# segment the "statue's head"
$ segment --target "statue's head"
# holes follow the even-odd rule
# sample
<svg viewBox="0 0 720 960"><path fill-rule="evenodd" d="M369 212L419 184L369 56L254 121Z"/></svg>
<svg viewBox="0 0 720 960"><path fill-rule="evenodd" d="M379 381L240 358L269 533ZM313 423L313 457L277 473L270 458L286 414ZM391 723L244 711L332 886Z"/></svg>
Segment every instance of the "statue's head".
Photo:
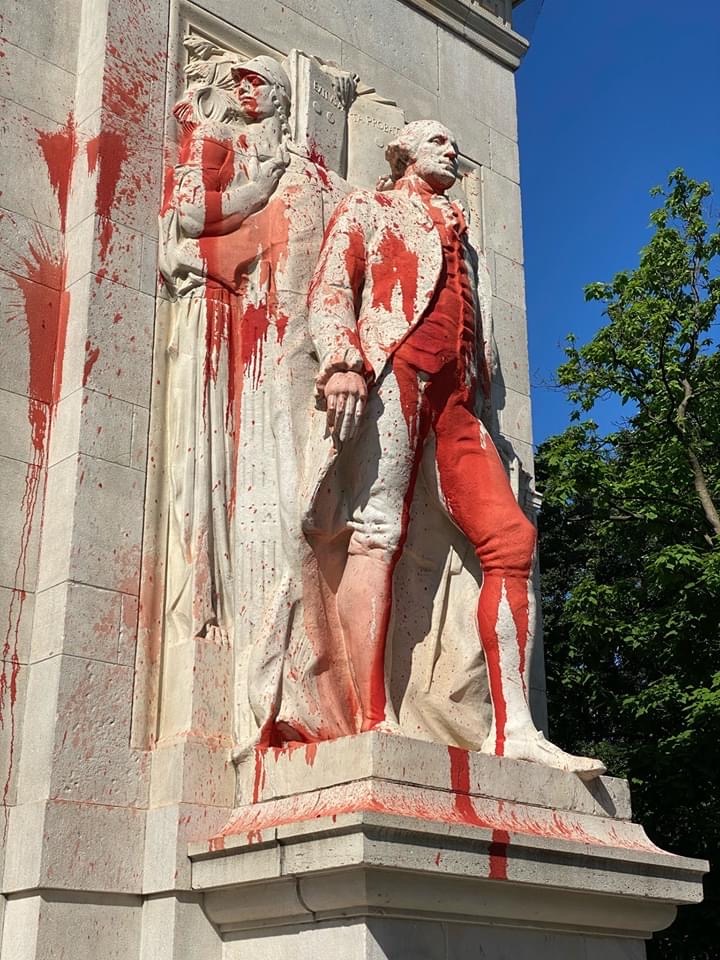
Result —
<svg viewBox="0 0 720 960"><path fill-rule="evenodd" d="M240 115L249 123L260 121L277 114L286 126L288 121L291 101L291 85L288 75L279 63L269 56L258 56L232 69L232 76L236 86L236 96L240 106Z"/></svg>
<svg viewBox="0 0 720 960"><path fill-rule="evenodd" d="M437 192L442 192L452 187L458 175L458 149L452 134L442 123L430 120L410 122L403 128L397 138L387 145L385 156L391 166L392 178L396 181L405 176L412 175L418 176Z"/></svg>

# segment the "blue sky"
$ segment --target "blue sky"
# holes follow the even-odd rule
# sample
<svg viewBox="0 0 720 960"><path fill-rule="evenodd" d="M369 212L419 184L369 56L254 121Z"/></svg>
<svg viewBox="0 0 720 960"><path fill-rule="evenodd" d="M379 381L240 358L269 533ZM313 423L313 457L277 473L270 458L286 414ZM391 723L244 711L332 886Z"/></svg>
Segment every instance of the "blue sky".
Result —
<svg viewBox="0 0 720 960"><path fill-rule="evenodd" d="M649 238L648 217L658 203L647 195L651 186L665 181L670 170L682 165L690 176L712 182L716 192L716 209L720 207L720 0L633 0L525 0L516 13L515 28L533 41L517 75L530 357L535 443L567 426L570 409L562 394L548 386L563 355L562 344L567 333L573 331L581 342L588 340L603 321L598 305L584 303L583 286L591 281L611 279L618 270L635 267L639 251ZM609 427L623 415L619 406L598 411L601 425Z"/></svg>

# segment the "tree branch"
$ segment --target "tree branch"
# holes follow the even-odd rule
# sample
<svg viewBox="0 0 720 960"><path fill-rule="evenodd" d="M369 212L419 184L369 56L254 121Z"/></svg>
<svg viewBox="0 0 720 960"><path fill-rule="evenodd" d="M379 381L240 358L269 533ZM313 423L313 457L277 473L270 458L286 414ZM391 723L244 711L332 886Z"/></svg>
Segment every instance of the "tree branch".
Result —
<svg viewBox="0 0 720 960"><path fill-rule="evenodd" d="M686 449L693 475L694 486L708 522L712 528L716 537L720 538L720 517L710 494L702 466L691 441L686 438ZM693 395L692 388L688 380L683 379L684 396L677 409L676 420L681 430L684 425L688 404Z"/></svg>

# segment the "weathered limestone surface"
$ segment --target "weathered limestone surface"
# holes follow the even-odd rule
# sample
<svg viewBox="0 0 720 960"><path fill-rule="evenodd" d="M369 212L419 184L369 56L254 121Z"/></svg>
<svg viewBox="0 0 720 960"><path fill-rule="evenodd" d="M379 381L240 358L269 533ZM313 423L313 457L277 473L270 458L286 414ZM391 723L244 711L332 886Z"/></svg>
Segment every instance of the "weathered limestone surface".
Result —
<svg viewBox="0 0 720 960"><path fill-rule="evenodd" d="M204 960L428 957L434 960L559 956L598 960L641 960L643 935L671 920L673 904L695 897L700 866L649 850L630 821L626 787L605 779L594 793L573 777L479 756L467 760L467 790L451 790L453 762L446 749L374 736L318 747L314 764L302 749L264 758L241 772L238 797L227 729L233 706L233 651L215 638L188 640L172 652L177 669L163 693L163 737L147 676L158 666L159 650L136 645L147 611L140 608L149 430L157 304L158 211L163 198L163 168L177 159L170 109L182 91L183 35L191 30L249 55L282 58L293 46L357 74L378 94L356 126L373 130L368 153L379 162L400 117L441 119L451 127L482 182L482 233L492 286L500 367L494 390L501 426L525 472L532 474L514 71L527 44L510 30L510 0L368 0L330 4L316 0L132 0L9 0L2 15L0 73L4 154L0 172L0 255L3 337L0 347L0 484L4 507L0 557L0 618L3 650L0 688L1 960ZM347 803L350 779L360 791L359 809L263 826L261 836L238 833L238 804L257 799L262 810L300 794L310 806L335 791L338 806ZM588 828L601 853L549 829L554 815ZM543 829L517 833L497 818L503 803L527 826L530 807ZM536 718L544 716L542 655L537 656L530 693ZM508 879L488 879L492 859L504 851ZM428 823L412 814L420 798L430 804ZM477 914L477 888L487 893L487 913ZM224 838L225 850L207 848L209 837ZM444 908L431 891L441 878ZM613 846L610 829L627 842ZM452 924L441 914L456 905Z"/></svg>
<svg viewBox="0 0 720 960"><path fill-rule="evenodd" d="M351 956L401 958L410 943L422 944L422 956L443 958L483 955L500 958L514 948L522 955L545 956L539 951L564 948L563 956L643 956L642 945L632 942L671 922L677 902L696 899L704 862L675 857L658 849L631 819L627 784L607 777L585 784L575 776L524 762L486 758L443 746L372 733L347 740L257 754L239 772L246 799L220 833L205 843L190 845L195 890L204 891L206 913L235 946L225 955L242 958L244 949L273 957L292 934L300 948L327 950L334 942Z"/></svg>

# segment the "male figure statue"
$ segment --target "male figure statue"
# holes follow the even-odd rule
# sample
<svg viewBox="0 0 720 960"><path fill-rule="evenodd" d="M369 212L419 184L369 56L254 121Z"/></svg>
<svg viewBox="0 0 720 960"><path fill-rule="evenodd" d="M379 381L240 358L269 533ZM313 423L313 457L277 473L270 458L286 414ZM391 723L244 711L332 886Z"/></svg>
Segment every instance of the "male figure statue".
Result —
<svg viewBox="0 0 720 960"><path fill-rule="evenodd" d="M474 261L461 208L444 195L458 177L458 151L451 133L438 122L422 121L408 124L387 150L393 189L386 192L352 194L341 203L330 225L310 291L310 326L322 367L315 385L340 457L352 458L351 531L345 569L336 592L337 609L361 713L360 729L398 730L386 703L385 648L391 612L393 571L404 546L414 488L425 448L432 443L442 505L474 548L484 572L476 618L487 666L494 718L482 752L537 762L591 778L605 771L599 761L570 755L545 740L532 721L527 696L534 621L531 575L536 539L535 528L518 507L496 448L475 410L479 388L489 391L489 378L483 361L481 319L477 305Z"/></svg>

